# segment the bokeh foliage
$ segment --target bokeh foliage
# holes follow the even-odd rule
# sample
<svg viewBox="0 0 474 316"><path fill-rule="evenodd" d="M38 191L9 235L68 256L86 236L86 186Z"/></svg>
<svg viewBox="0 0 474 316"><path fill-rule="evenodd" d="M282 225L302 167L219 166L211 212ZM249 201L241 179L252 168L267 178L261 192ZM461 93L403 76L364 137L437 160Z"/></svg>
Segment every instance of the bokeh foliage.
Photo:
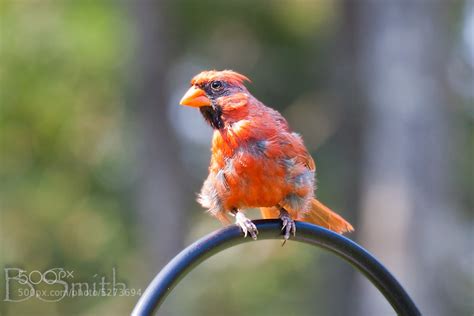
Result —
<svg viewBox="0 0 474 316"><path fill-rule="evenodd" d="M21 267L29 271L36 269L43 271L53 267L65 267L76 272L76 278L89 278L96 274L110 275L113 266L120 266L122 275L129 274L124 261L129 260L135 246L133 238L134 229L129 197L126 193L131 183L125 169L130 157L126 134L126 115L122 89L122 77L127 48L123 43L124 26L123 21L124 11L112 2L76 1L1 1L1 8L1 82L0 138L1 150L0 177L1 207L1 266ZM10 304L13 313L60 314L90 310L90 302L97 304L99 300L66 299L58 304L41 303L32 299L24 303Z"/></svg>

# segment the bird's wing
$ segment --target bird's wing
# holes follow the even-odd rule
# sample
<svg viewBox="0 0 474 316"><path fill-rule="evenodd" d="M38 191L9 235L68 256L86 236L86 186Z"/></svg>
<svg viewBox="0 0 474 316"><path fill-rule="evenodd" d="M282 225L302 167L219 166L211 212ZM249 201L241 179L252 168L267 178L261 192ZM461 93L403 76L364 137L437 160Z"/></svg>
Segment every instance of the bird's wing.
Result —
<svg viewBox="0 0 474 316"><path fill-rule="evenodd" d="M306 151L305 155L303 156L302 157L303 163L312 171L313 171L317 168L316 167L314 160L308 152Z"/></svg>
<svg viewBox="0 0 474 316"><path fill-rule="evenodd" d="M309 170L313 171L317 168L316 167L314 160L311 156L306 148L300 135L294 132L290 134L291 136L292 141L291 141L293 149L296 154L296 161L306 166Z"/></svg>

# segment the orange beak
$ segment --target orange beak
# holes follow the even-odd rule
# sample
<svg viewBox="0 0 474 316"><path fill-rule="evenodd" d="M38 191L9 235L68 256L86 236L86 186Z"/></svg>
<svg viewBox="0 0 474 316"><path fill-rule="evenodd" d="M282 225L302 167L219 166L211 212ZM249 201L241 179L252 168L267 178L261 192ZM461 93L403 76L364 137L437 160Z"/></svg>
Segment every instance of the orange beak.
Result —
<svg viewBox="0 0 474 316"><path fill-rule="evenodd" d="M206 96L205 91L195 86L191 86L180 101L180 104L183 105L194 107L208 106L212 105L208 97Z"/></svg>

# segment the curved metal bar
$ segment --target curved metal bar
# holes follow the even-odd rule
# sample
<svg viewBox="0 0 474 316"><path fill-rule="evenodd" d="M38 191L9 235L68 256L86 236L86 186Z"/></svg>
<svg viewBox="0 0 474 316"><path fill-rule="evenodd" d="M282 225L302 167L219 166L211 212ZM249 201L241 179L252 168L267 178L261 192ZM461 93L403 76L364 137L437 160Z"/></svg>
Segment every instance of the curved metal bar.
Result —
<svg viewBox="0 0 474 316"><path fill-rule="evenodd" d="M348 262L368 278L379 290L392 306L396 313L400 315L421 315L415 304L400 284L382 264L363 248L354 242L342 236L324 228L305 222L296 222L297 232L296 236L290 239L318 246L334 253ZM167 296L182 278L195 267L208 258L225 249L243 243L254 241L250 238L243 238L240 228L235 225L231 225L206 236L190 245L170 261L158 274L149 285L143 294L132 312L132 316L144 316L152 315L159 307ZM282 239L281 230L281 221L276 219L270 220L258 220L254 221L259 231L258 240L275 239Z"/></svg>

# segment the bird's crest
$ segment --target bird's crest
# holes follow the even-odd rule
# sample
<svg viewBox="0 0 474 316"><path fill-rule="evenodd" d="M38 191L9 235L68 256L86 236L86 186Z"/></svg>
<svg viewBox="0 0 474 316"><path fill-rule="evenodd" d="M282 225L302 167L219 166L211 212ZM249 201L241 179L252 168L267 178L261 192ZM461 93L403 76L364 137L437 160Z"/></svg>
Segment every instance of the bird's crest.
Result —
<svg viewBox="0 0 474 316"><path fill-rule="evenodd" d="M223 70L221 71L212 70L208 71L204 71L195 76L191 81L191 85L202 85L215 80L220 80L225 81L231 84L236 85L243 86L245 81L251 82L251 80L245 76L234 71L230 70Z"/></svg>

